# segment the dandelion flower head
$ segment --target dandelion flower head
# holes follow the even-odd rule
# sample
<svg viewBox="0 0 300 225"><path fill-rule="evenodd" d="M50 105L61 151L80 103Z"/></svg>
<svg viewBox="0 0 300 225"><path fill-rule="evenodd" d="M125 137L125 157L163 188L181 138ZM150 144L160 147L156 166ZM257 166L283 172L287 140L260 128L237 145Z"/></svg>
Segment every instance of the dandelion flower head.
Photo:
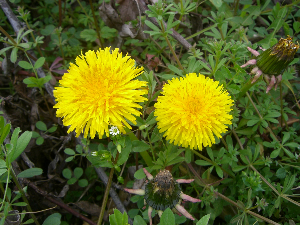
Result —
<svg viewBox="0 0 300 225"><path fill-rule="evenodd" d="M128 56L123 57L117 48L111 52L109 47L103 50L93 51L89 51L81 55L76 58L76 65L71 63L68 72L64 74L60 82L60 86L55 88L54 93L57 103L54 107L58 109L56 113L58 117L63 117L63 124L70 127L68 132L75 130L77 138L84 130L84 138L90 133L91 138L95 138L96 132L98 132L100 139L104 133L109 137L109 126L116 126L121 132L125 133L124 126L131 129L131 127L126 120L135 124L136 117L141 114L137 109L143 108L138 103L147 100L143 95L147 93L145 81L133 80L143 72L143 68L135 68L135 61Z"/></svg>
<svg viewBox="0 0 300 225"><path fill-rule="evenodd" d="M222 84L220 87L218 81L215 81L200 74L190 73L184 78L174 78L164 85L162 95L158 97L157 102L155 105L155 115L157 118L159 131L164 134L167 140L176 145L180 145L184 147L197 148L202 151L202 147L211 146L215 141L214 135L219 138L227 129L227 125L231 125L232 115L229 114L233 105L233 101L227 91L223 89Z"/></svg>

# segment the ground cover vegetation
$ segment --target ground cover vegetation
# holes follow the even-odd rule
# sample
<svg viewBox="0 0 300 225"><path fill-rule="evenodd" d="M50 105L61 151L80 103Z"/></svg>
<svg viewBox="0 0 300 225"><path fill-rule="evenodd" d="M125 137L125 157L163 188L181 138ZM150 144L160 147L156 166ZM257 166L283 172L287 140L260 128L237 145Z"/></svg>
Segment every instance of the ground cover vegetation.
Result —
<svg viewBox="0 0 300 225"><path fill-rule="evenodd" d="M62 1L0 0L0 114L0 216L0 224L41 224L45 225L102 224L158 224L162 225L189 224L278 224L291 225L300 224L299 210L300 128L299 117L300 81L299 74L300 0L175 0L147 0L92 1L66 0Z"/></svg>

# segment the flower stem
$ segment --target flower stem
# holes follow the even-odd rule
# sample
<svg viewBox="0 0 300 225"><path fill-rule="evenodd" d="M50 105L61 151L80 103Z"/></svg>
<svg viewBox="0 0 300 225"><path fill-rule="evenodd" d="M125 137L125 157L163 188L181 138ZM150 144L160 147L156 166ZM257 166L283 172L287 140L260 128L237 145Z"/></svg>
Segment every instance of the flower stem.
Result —
<svg viewBox="0 0 300 225"><path fill-rule="evenodd" d="M110 189L112 183L113 173L114 175L114 170L115 170L113 166L110 171L110 172L107 185L105 190L104 197L102 203L101 210L99 215L99 219L98 220L97 225L101 225L103 218L107 202ZM115 164L117 161L119 156L119 152L118 151L115 159Z"/></svg>
<svg viewBox="0 0 300 225"><path fill-rule="evenodd" d="M164 35L163 35L173 55L174 56L177 63L179 67L182 71L184 70L183 66L182 66L180 61L175 52L167 36L167 35L164 34L165 32L163 21L160 21L161 25L162 31Z"/></svg>
<svg viewBox="0 0 300 225"><path fill-rule="evenodd" d="M245 83L243 87L242 87L237 99L238 100L246 94L246 92L256 83L250 83L252 82L252 78L250 78L246 84Z"/></svg>
<svg viewBox="0 0 300 225"><path fill-rule="evenodd" d="M94 26L95 24L96 31L99 41L100 47L103 48L103 42L102 44L100 33L98 24L97 19L95 15L93 4L92 0L89 0L90 6L92 11L94 22Z"/></svg>
<svg viewBox="0 0 300 225"><path fill-rule="evenodd" d="M19 191L22 195L22 197L23 201L27 204L26 206L28 211L31 212L33 212L27 199L24 191L18 181L18 180L15 175L13 171L13 169L10 174ZM36 217L33 213L30 213L30 214L36 225L39 225L39 223Z"/></svg>

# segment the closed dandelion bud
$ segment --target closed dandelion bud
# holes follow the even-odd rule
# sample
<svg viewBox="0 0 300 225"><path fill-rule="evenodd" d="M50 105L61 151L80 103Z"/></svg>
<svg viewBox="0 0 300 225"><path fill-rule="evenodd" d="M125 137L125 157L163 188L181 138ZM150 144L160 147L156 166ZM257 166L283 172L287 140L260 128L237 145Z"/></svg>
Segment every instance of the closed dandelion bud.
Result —
<svg viewBox="0 0 300 225"><path fill-rule="evenodd" d="M168 170L163 170L158 173L155 178L151 180L146 184L145 191L145 197L146 203L154 209L157 210L165 210L166 208L170 208L170 209L174 208L176 204L178 204L181 200L180 196L181 192L181 189L178 183L174 180L172 175L171 174Z"/></svg>
<svg viewBox="0 0 300 225"><path fill-rule="evenodd" d="M273 46L265 51L258 55L256 60L257 60L256 64L259 69L265 74L274 75L279 75L283 73L283 72L292 61L294 58L295 53L297 52L300 46L292 42L292 39L293 38L289 37L285 39L281 38L278 43Z"/></svg>

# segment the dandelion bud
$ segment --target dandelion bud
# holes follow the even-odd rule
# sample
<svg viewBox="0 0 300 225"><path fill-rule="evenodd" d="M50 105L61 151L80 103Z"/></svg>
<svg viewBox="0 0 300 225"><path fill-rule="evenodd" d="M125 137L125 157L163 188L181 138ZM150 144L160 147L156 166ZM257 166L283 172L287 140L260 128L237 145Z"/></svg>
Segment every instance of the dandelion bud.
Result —
<svg viewBox="0 0 300 225"><path fill-rule="evenodd" d="M292 42L292 39L293 38L289 37L285 39L281 38L278 43L273 46L265 51L258 55L256 64L261 71L265 74L274 75L279 75L283 73L283 72L292 61L294 58L295 53L297 52L300 46Z"/></svg>

